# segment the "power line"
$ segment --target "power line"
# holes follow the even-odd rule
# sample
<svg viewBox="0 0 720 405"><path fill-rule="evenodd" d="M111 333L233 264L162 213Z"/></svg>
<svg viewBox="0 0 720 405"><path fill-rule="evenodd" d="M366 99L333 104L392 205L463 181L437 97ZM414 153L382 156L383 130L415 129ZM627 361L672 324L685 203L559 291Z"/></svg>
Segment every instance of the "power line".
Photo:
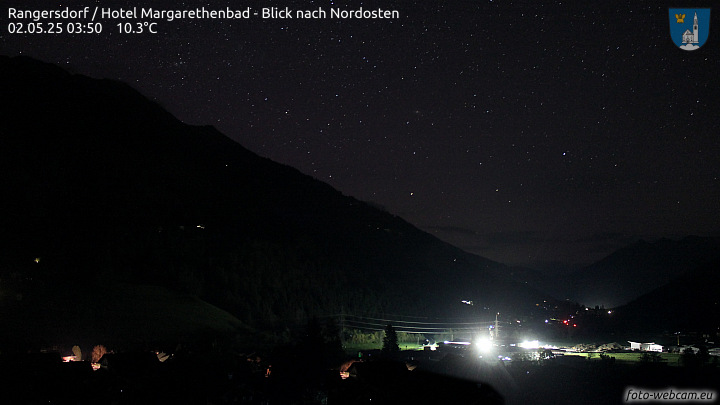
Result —
<svg viewBox="0 0 720 405"><path fill-rule="evenodd" d="M464 331L477 330L482 327L474 327L452 328L428 327L405 326L399 325L393 325L394 329L416 330L423 331L427 331L427 333L438 333L449 330L458 331ZM349 328L354 326L361 329L367 327L373 327L384 328L384 325L376 323L363 322L359 321L347 321L346 324Z"/></svg>
<svg viewBox="0 0 720 405"><path fill-rule="evenodd" d="M389 323L394 325L397 324L409 324L432 325L441 325L448 326L452 327L452 325L476 325L491 324L495 322L494 320L483 321L467 322L427 322L409 321L405 321L397 319L390 319L369 317L346 314L342 314L338 316L345 317L349 322L349 318L354 318L371 320L380 321L386 324Z"/></svg>

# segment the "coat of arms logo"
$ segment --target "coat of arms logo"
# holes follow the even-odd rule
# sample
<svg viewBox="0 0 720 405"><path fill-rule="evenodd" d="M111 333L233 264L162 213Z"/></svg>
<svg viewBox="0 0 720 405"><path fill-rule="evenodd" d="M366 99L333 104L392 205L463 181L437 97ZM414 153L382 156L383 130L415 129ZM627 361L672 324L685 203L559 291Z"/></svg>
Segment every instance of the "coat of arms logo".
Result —
<svg viewBox="0 0 720 405"><path fill-rule="evenodd" d="M669 14L670 32L672 41L681 49L689 51L697 50L705 44L708 38L710 22L710 8L692 9L669 8Z"/></svg>

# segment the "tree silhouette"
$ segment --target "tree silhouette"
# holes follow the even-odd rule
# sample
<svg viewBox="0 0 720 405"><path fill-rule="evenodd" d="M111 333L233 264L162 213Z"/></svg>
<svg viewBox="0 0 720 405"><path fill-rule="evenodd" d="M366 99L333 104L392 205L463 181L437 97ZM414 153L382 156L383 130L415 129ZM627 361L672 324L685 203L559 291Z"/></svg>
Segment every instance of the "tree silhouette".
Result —
<svg viewBox="0 0 720 405"><path fill-rule="evenodd" d="M391 324L388 324L385 329L385 334L383 340L383 345L381 351L382 353L387 355L400 352L398 343L398 339L397 334L394 328Z"/></svg>
<svg viewBox="0 0 720 405"><path fill-rule="evenodd" d="M101 345L95 345L92 351L92 362L97 363L103 356L103 355L107 353L107 350L105 346Z"/></svg>
<svg viewBox="0 0 720 405"><path fill-rule="evenodd" d="M81 361L83 360L82 356L82 352L79 346L76 345L72 347L73 356L74 354L75 358L75 361Z"/></svg>
<svg viewBox="0 0 720 405"><path fill-rule="evenodd" d="M682 352L681 359L680 359L683 366L692 368L699 367L700 363L693 349L687 346Z"/></svg>

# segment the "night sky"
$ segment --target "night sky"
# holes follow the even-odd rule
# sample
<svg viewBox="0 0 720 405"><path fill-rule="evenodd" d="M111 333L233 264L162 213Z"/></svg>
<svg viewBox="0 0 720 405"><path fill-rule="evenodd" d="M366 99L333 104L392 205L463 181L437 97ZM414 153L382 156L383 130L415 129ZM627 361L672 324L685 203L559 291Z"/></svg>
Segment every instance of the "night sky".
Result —
<svg viewBox="0 0 720 405"><path fill-rule="evenodd" d="M254 152L303 171L349 195L374 204L463 249L504 263L544 267L588 264L637 239L720 234L720 26L716 9L707 44L692 53L677 48L670 39L668 6L710 7L710 2L606 1L597 2L485 1L292 1L120 2L87 0L62 2L16 1L2 6L0 54L22 54L61 65L72 72L125 81L188 124L212 125ZM296 9L382 9L399 10L400 19L290 20L252 18L248 20L155 20L158 34L119 34L116 20L101 18L102 34L8 34L8 6L27 10L96 7L151 7L170 10L278 7Z"/></svg>

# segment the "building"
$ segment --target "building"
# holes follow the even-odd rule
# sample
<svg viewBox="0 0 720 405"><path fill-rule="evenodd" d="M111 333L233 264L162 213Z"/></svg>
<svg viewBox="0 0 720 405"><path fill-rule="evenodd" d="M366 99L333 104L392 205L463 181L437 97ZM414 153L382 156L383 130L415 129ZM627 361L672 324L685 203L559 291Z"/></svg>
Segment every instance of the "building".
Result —
<svg viewBox="0 0 720 405"><path fill-rule="evenodd" d="M694 16L693 29L692 33L688 28L683 35L683 44L695 44L699 43L698 26L698 22L697 11Z"/></svg>
<svg viewBox="0 0 720 405"><path fill-rule="evenodd" d="M648 343L644 343L629 341L630 345L630 350L637 351L641 351L662 352L663 350L663 346L652 342Z"/></svg>

